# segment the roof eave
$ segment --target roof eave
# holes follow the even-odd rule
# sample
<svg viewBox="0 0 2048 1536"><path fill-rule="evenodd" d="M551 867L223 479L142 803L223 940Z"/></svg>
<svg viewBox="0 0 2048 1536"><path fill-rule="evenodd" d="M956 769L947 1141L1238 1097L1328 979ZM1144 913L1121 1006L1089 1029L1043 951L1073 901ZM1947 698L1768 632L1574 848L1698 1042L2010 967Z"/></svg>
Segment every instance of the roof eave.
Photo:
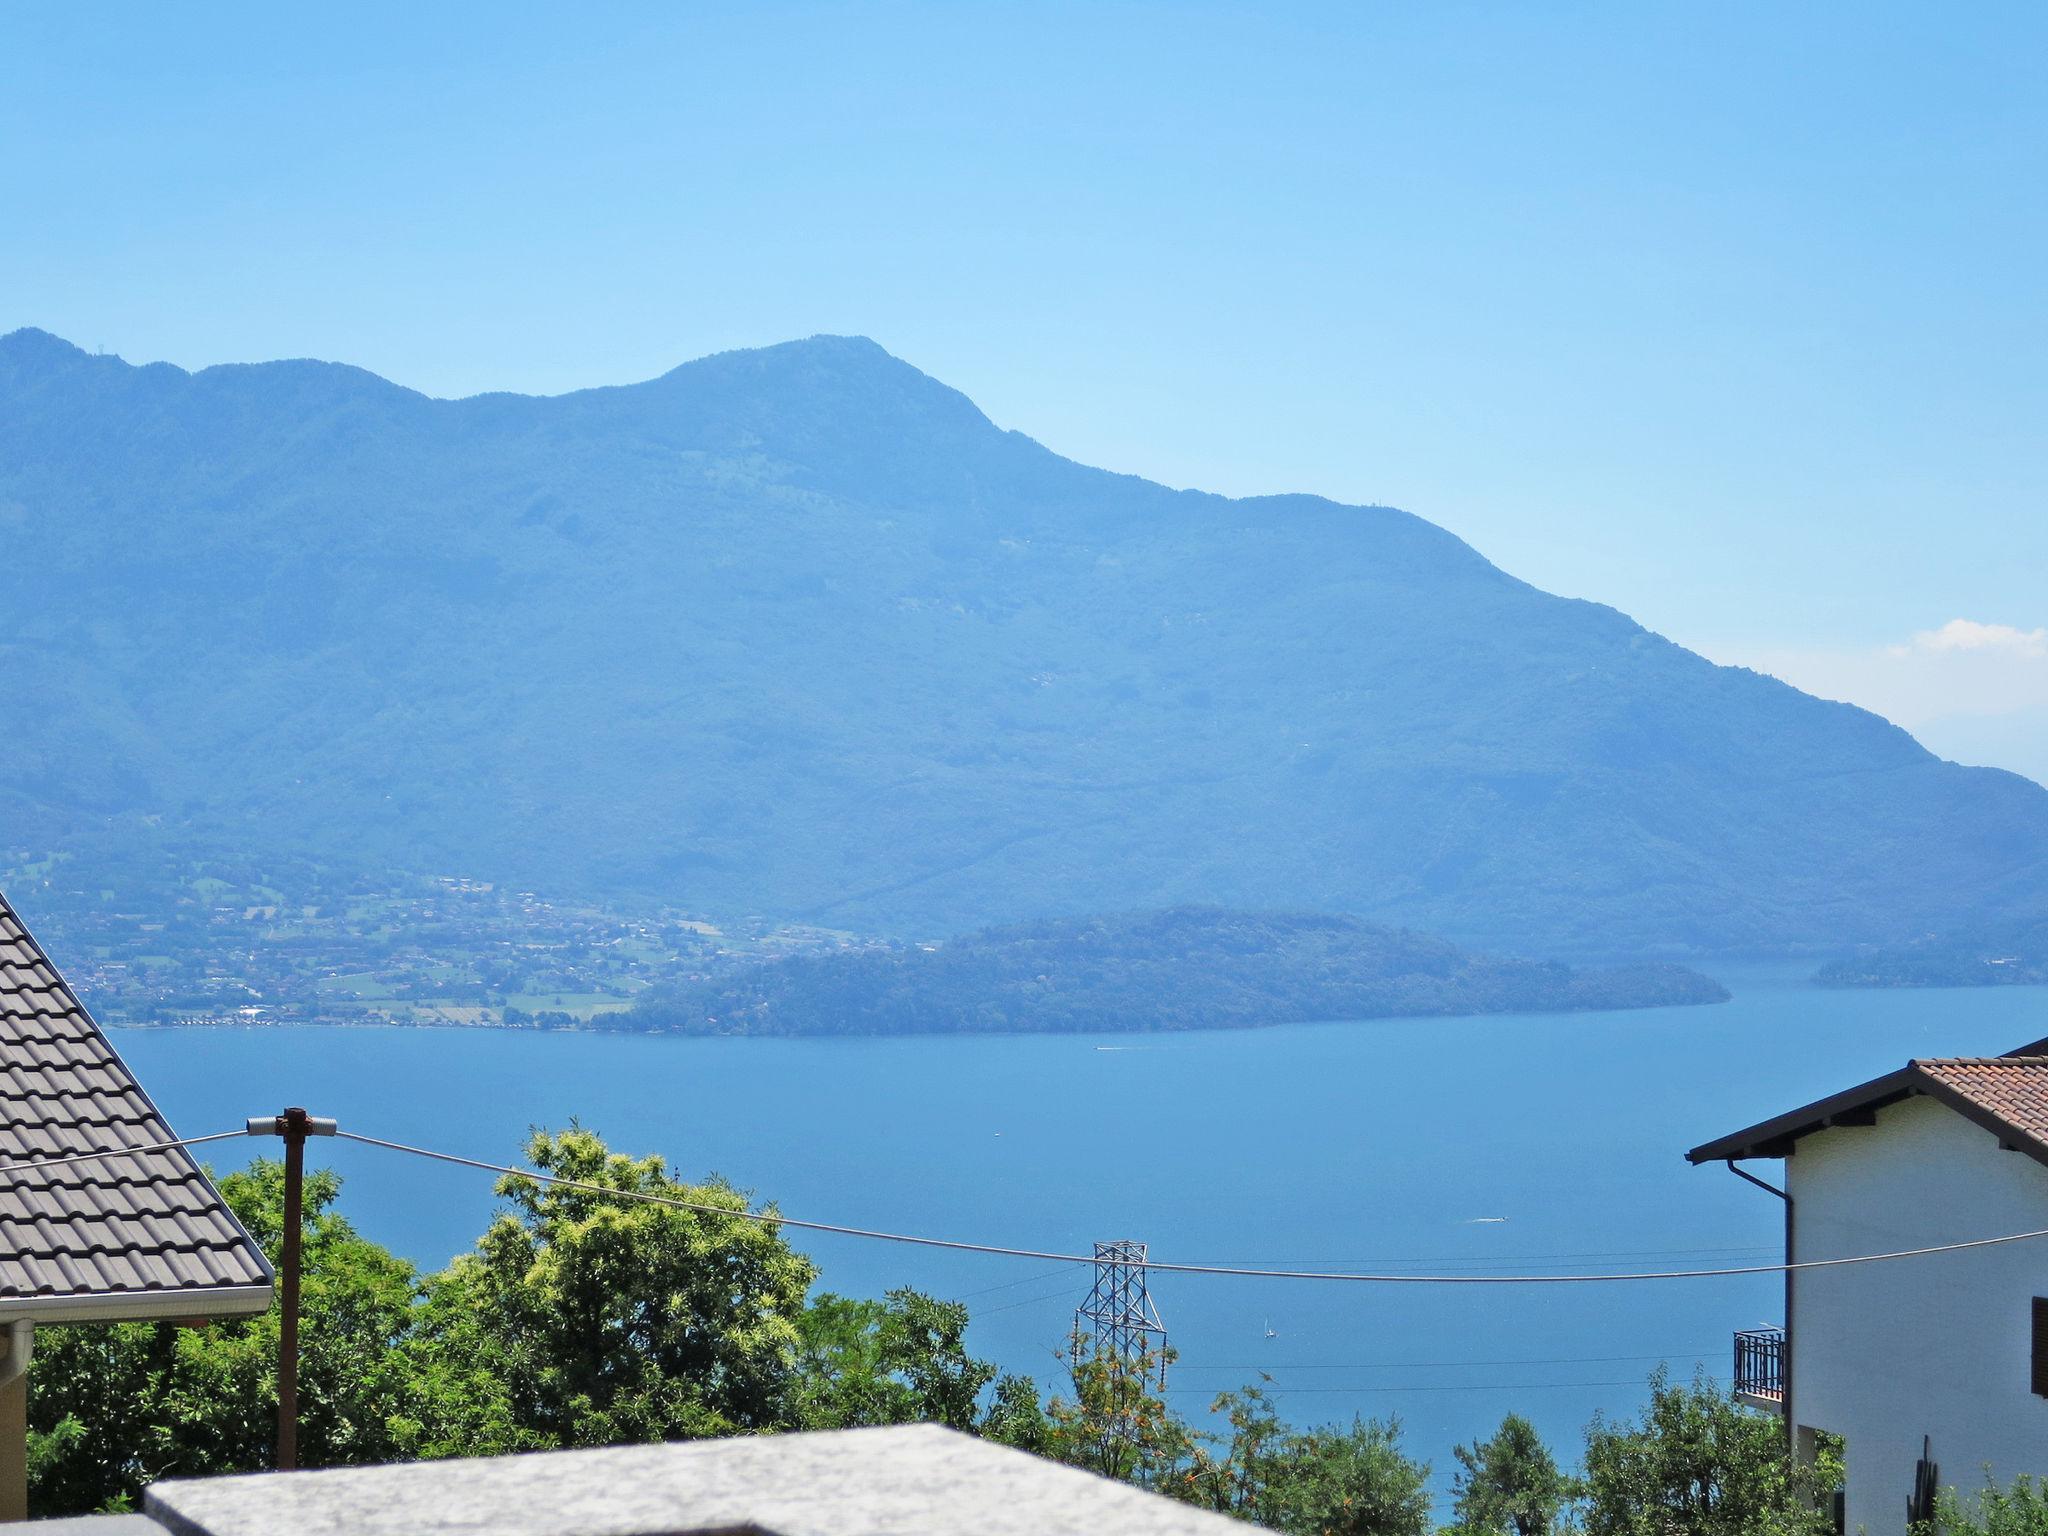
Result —
<svg viewBox="0 0 2048 1536"><path fill-rule="evenodd" d="M1840 1124L1870 1124L1876 1111L1909 1097L1921 1095L1931 1097L1997 1138L2001 1147L2022 1153L2048 1167L2048 1143L1973 1099L1914 1061L1903 1068L1857 1087L1690 1150L1685 1156L1693 1164L1788 1156L1798 1138Z"/></svg>
<svg viewBox="0 0 2048 1536"><path fill-rule="evenodd" d="M1924 1091L1996 1138L2001 1148L2023 1154L2048 1167L2048 1145L2033 1133L2010 1122L1986 1106L1977 1102L1937 1077L1927 1074Z"/></svg>
<svg viewBox="0 0 2048 1536"><path fill-rule="evenodd" d="M1906 1066L1878 1078L1691 1149L1684 1155L1693 1164L1786 1156L1793 1140L1827 1127L1841 1117L1869 1112L1931 1087L1930 1081L1910 1062Z"/></svg>
<svg viewBox="0 0 2048 1536"><path fill-rule="evenodd" d="M274 1296L271 1284L209 1287L187 1289L0 1298L0 1323L20 1319L46 1324L197 1320L258 1315L269 1310Z"/></svg>

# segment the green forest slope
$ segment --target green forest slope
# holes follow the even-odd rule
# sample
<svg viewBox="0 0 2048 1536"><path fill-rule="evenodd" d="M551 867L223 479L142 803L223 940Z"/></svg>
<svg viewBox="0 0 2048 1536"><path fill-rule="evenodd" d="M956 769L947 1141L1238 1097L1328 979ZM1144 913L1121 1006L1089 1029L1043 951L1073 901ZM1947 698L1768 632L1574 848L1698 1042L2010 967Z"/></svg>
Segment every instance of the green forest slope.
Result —
<svg viewBox="0 0 2048 1536"><path fill-rule="evenodd" d="M1946 765L1875 716L1702 660L1606 608L1537 592L1413 515L1298 496L1228 500L1083 467L992 424L966 399L864 340L828 337L704 359L649 383L551 398L432 399L332 363L139 368L28 330L0 340L0 667L0 828L15 850L86 846L118 887L120 851L149 839L497 880L519 886L915 936L1048 915L1187 904L1344 911L1528 952L1830 949L1958 929L2045 899L2048 791L2011 774Z"/></svg>
<svg viewBox="0 0 2048 1536"><path fill-rule="evenodd" d="M1192 909L1047 921L985 931L936 945L791 958L649 994L629 1012L603 1018L604 1027L700 1033L767 1035L1150 1031L1262 1026L1304 1021L1625 1008L1725 1001L1720 984L1678 965L1654 964L1602 970L1472 955L1434 938L1343 917Z"/></svg>

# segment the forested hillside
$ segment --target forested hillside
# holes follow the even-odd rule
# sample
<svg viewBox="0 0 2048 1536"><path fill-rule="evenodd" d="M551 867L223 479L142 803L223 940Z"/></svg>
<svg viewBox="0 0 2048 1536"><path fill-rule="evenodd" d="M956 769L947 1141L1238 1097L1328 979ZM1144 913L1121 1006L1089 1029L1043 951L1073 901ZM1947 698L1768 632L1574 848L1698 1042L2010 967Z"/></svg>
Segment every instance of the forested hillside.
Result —
<svg viewBox="0 0 2048 1536"><path fill-rule="evenodd" d="M1945 765L1877 717L1701 660L1605 608L1536 592L1418 517L1297 496L1227 501L1066 462L866 340L827 337L696 361L650 383L552 398L429 399L352 368L308 361L211 368L134 367L28 330L0 340L0 665L0 826L15 852L88 847L117 886L122 850L154 842L293 855L922 937L1031 917L1193 903L1345 911L1529 953L1760 950L1886 942L2044 901L2048 791L2010 774Z"/></svg>
<svg viewBox="0 0 2048 1536"><path fill-rule="evenodd" d="M1983 931L1960 935L1933 935L1836 958L1822 966L1815 979L1829 986L1894 988L2023 985L2048 984L2048 920L2019 924L1996 924Z"/></svg>
<svg viewBox="0 0 2048 1536"><path fill-rule="evenodd" d="M1389 1017L1554 1012L1720 1002L1729 994L1706 976L1671 963L1596 970L1470 954L1429 936L1340 917L1192 909L1028 923L976 933L938 945L796 957L650 993L628 1012L603 1016L603 1027L713 1034L820 1035L1166 1031Z"/></svg>

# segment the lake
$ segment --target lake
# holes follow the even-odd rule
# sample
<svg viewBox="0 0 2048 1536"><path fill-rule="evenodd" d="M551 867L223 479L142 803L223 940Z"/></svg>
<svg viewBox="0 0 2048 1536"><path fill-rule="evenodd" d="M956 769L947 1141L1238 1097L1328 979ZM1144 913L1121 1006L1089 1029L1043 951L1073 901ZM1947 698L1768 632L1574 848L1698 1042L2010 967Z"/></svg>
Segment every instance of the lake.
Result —
<svg viewBox="0 0 2048 1536"><path fill-rule="evenodd" d="M1732 1265L1780 1258L1780 1205L1726 1172L1684 1163L1686 1147L1927 1055L1993 1054L2048 1034L2048 988L1834 993L1780 970L1719 971L1735 999L1717 1007L1597 1014L1338 1023L1195 1035L777 1041L353 1028L117 1030L113 1038L183 1135L205 1134L296 1102L362 1132L499 1162L516 1162L526 1128L582 1121L623 1151L662 1153L686 1177L716 1171L796 1217L1070 1253L1112 1237L1148 1241L1154 1259L1295 1267L1544 1272ZM1781 1282L1767 1277L1579 1286L1422 1288L1160 1275L1152 1290L1180 1356L1169 1389L1182 1409L1199 1414L1216 1391L1269 1376L1284 1412L1299 1423L1397 1414L1408 1446L1448 1482L1452 1444L1489 1433L1507 1411L1525 1413L1569 1462L1592 1414L1632 1414L1654 1365L1726 1376L1732 1330L1780 1320ZM904 1283L969 1303L977 1352L1047 1382L1089 1275L1036 1263L797 1233L831 1290L870 1295ZM343 1208L364 1233L431 1267L470 1245L494 1209L489 1176L344 1143L314 1143L314 1155L346 1175ZM221 1168L277 1143L203 1148Z"/></svg>

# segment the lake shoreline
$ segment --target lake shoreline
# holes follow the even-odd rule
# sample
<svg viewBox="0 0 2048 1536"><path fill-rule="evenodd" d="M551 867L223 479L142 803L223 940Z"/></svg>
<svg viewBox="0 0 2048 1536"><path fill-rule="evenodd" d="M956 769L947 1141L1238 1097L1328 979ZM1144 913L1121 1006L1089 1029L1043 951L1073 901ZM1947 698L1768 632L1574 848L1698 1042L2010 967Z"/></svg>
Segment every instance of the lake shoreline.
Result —
<svg viewBox="0 0 2048 1536"><path fill-rule="evenodd" d="M1093 1029L1039 1029L905 1030L852 1033L834 1032L699 1031L665 1028L611 1028L584 1023L539 1025L529 1023L319 1019L315 1018L221 1021L94 1018L106 1029L153 1033L187 1032L196 1034L267 1033L296 1030L344 1032L381 1031L488 1035L591 1036L684 1040L753 1040L757 1041L965 1039L1086 1039L1133 1036L1151 1038L1250 1033L1309 1026L1528 1018L1564 1018L1721 1007L1734 999L1732 993L1719 997L1622 1003L1558 1009L1503 1009L1469 1012L1409 1012L1330 1018L1283 1018L1260 1022L1237 1022L1158 1028L1125 1025Z"/></svg>

